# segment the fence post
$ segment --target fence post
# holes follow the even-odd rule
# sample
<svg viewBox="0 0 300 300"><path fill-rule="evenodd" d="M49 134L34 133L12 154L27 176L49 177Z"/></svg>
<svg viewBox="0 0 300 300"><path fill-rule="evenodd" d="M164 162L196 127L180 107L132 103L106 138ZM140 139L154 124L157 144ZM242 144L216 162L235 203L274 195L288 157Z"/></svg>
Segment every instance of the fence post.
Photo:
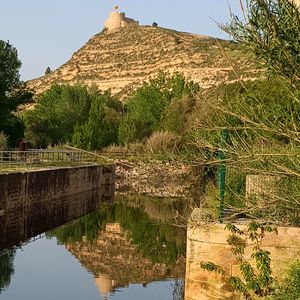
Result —
<svg viewBox="0 0 300 300"><path fill-rule="evenodd" d="M225 193L226 173L226 165L225 163L220 163L218 170L218 180L220 197L219 218L220 223L223 223L224 219L224 213L225 197ZM228 129L222 129L221 134L221 139L218 154L218 160L221 162L226 158L225 156L224 149L227 143L228 138L229 134Z"/></svg>

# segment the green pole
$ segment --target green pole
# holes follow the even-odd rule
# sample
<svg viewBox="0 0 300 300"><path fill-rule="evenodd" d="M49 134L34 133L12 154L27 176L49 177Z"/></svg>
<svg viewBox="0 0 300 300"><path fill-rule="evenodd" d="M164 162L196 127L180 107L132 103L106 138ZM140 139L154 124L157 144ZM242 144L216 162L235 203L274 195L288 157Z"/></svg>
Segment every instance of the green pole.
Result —
<svg viewBox="0 0 300 300"><path fill-rule="evenodd" d="M226 171L226 167L225 163L221 163L218 169L218 180L219 186L220 200L219 215L219 219L220 223L223 223L224 217L224 211L225 195L225 191ZM228 129L222 129L221 134L220 151L219 149L218 156L218 160L221 161L225 160L225 154L223 150L225 148L228 138L229 132L228 134Z"/></svg>

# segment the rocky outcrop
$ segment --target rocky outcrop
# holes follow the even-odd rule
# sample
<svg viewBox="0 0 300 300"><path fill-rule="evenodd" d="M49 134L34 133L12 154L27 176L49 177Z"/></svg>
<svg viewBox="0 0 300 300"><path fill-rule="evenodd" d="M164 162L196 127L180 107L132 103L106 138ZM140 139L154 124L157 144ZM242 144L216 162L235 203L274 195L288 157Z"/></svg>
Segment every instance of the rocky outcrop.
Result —
<svg viewBox="0 0 300 300"><path fill-rule="evenodd" d="M117 94L121 98L125 98L133 90L143 82L156 75L160 70L172 73L181 72L190 79L199 83L201 87L206 88L236 79L236 75L232 71L232 67L237 67L235 71L242 70L245 77L251 77L256 72L252 65L242 52L239 45L235 43L216 39L205 36L174 31L157 27L143 26L130 26L111 32L104 31L92 37L82 48L75 52L70 60L56 70L47 75L27 82L38 94L48 89L53 83L80 84L90 86L94 85L100 90L111 90L112 94Z"/></svg>
<svg viewBox="0 0 300 300"><path fill-rule="evenodd" d="M176 197L189 196L192 192L195 197L195 188L198 182L198 176L194 172L191 167L185 165L179 164L164 163L160 161L142 162L141 161L132 163L124 160L119 160L116 164L116 192L130 194L140 194L148 196L167 197Z"/></svg>

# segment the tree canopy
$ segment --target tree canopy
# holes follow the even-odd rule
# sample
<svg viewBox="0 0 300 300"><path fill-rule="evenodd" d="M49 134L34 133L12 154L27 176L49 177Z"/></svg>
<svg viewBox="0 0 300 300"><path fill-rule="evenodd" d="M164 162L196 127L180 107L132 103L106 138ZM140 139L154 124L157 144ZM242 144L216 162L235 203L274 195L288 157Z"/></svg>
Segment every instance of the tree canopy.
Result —
<svg viewBox="0 0 300 300"><path fill-rule="evenodd" d="M300 13L298 7L293 1L287 0L247 0L244 9L244 20L240 20L237 16L233 15L232 16L230 25L224 26L224 30L230 34L236 41L240 42L254 52L258 58L262 61L271 73L288 78L294 83L299 83L300 77L300 70L299 66L300 60Z"/></svg>
<svg viewBox="0 0 300 300"><path fill-rule="evenodd" d="M17 51L9 42L1 41L0 39L0 132L4 132L9 138L10 145L15 145L18 138L22 137L24 133L24 127L22 122L16 114L17 107L22 104L29 102L32 98L32 93L27 89L25 85L20 82L19 70L21 66L21 62L18 58Z"/></svg>

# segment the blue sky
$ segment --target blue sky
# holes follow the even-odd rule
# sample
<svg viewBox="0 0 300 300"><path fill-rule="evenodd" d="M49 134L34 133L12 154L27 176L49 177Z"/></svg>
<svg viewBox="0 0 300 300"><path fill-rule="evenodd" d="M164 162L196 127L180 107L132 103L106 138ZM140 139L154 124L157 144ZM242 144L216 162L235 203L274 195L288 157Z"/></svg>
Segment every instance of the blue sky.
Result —
<svg viewBox="0 0 300 300"><path fill-rule="evenodd" d="M1 0L0 13L0 39L7 40L17 48L22 63L21 78L27 80L43 75L48 65L53 70L67 61L72 55L76 51L87 42L90 37L103 29L104 22L114 5L119 5L122 11L125 11L127 16L139 20L142 25L151 25L155 20L160 26L177 30L226 38L213 20L220 22L225 22L229 15L228 2L234 12L239 13L239 0L118 0Z"/></svg>

